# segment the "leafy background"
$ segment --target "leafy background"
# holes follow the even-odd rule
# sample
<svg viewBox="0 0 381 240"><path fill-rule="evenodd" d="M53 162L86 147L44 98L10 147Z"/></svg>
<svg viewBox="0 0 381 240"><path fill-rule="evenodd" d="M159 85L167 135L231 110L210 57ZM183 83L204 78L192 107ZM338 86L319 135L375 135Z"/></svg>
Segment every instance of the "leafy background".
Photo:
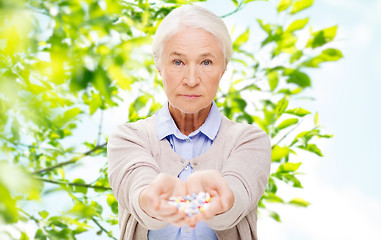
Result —
<svg viewBox="0 0 381 240"><path fill-rule="evenodd" d="M114 239L117 235L117 205L110 191L107 179L105 148L108 134L116 125L126 121L135 121L156 111L164 99L150 53L150 38L159 20L173 8L189 1L97 1L63 0L59 1L20 0L16 1L0 1L0 84L1 114L0 235L2 239ZM267 131L273 140L273 170L268 189L261 202L259 228L262 239L357 239L365 236L369 239L379 239L380 193L374 186L379 182L377 154L379 107L380 49L374 40L380 35L374 29L381 24L377 14L381 6L377 1L361 4L357 1L318 1L311 7L312 1L281 1L214 1L200 3L224 17L233 35L235 53L216 100L224 114L238 121L254 122ZM336 137L326 141L333 132ZM342 59L336 63L323 63ZM358 221L351 220L354 214Z"/></svg>
<svg viewBox="0 0 381 240"><path fill-rule="evenodd" d="M381 34L378 30L381 26L381 5L380 1L361 1L322 0L314 2L313 6L300 14L310 17L310 22L314 27L321 28L337 24L339 28L333 45L343 51L344 58L335 63L323 65L322 69L307 71L313 80L311 96L315 97L315 101L309 102L308 109L318 109L321 123L335 136L321 145L324 158L311 159L302 164L299 170L307 174L300 176L304 187L300 195L310 200L311 204L308 208L289 208L280 206L276 208L282 219L281 225L267 218L258 222L259 233L263 239L363 239L380 239L381 235L379 228L381 221L381 191L379 187L381 181L381 177L378 172L381 166L379 151L381 128L379 124L381 97L380 93L381 79L381 47L378 43ZM265 3L254 3L240 12L241 17L231 20L232 24L247 24L247 20L258 17L265 19L277 19L277 17ZM213 9L225 12L224 8L216 4ZM289 189L285 189L286 194L295 194ZM260 32L253 30L257 37L261 37Z"/></svg>

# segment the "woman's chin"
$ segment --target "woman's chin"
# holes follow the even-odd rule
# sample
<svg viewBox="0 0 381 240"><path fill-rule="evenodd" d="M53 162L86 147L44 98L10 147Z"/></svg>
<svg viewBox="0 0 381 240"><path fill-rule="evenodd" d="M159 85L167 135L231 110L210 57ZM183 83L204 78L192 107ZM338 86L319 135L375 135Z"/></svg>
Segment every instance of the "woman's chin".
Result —
<svg viewBox="0 0 381 240"><path fill-rule="evenodd" d="M177 104L179 105L173 104L169 104L174 108L182 113L187 114L195 114L200 113L200 111L209 107L210 107L210 105L204 106L198 106L195 104Z"/></svg>

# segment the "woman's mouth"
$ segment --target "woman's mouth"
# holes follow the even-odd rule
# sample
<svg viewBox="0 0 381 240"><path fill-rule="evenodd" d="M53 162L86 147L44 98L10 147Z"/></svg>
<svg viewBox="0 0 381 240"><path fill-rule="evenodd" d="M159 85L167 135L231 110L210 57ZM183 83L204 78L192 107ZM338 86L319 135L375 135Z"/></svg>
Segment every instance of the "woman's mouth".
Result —
<svg viewBox="0 0 381 240"><path fill-rule="evenodd" d="M187 99L191 100L199 98L201 95L193 94L181 94L181 96Z"/></svg>

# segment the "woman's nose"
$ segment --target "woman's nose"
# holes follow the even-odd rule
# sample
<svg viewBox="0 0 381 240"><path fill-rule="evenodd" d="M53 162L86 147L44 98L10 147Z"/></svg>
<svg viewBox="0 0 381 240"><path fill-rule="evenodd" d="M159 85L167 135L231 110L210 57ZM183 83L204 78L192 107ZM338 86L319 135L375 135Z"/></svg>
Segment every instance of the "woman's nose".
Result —
<svg viewBox="0 0 381 240"><path fill-rule="evenodd" d="M198 68L196 67L198 66L188 66L187 70L184 76L183 83L188 86L190 87L194 87L198 85L200 82L200 73Z"/></svg>

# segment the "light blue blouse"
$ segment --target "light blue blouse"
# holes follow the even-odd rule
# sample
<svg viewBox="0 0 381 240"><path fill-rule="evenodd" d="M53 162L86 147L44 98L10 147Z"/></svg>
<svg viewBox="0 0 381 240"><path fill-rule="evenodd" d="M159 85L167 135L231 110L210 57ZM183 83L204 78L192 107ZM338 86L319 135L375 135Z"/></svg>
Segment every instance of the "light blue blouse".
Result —
<svg viewBox="0 0 381 240"><path fill-rule="evenodd" d="M167 138L175 152L185 159L189 160L198 156L207 151L212 144L220 128L222 117L214 101L207 118L203 125L198 129L187 136L180 132L170 114L167 103L158 111L156 121L157 134L160 140ZM172 225L171 224L164 228L159 230L148 230L148 240L216 240L218 239L214 231L204 222L199 222L193 230L187 226L179 228ZM189 163L180 173L178 177L185 182L188 176L194 171Z"/></svg>

